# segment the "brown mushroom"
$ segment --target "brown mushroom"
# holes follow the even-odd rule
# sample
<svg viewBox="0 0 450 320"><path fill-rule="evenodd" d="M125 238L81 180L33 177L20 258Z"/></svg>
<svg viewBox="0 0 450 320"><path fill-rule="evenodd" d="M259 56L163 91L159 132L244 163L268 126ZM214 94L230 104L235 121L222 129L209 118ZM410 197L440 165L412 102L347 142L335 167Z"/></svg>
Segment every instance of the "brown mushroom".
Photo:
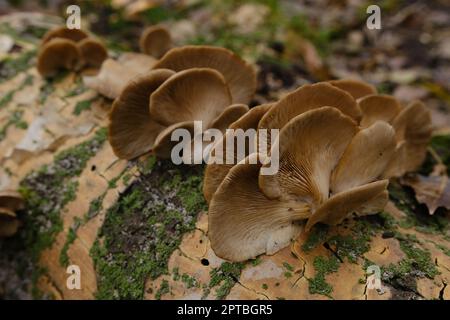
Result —
<svg viewBox="0 0 450 320"><path fill-rule="evenodd" d="M141 52L152 56L156 58L159 58L165 54L170 48L172 43L172 39L170 34L168 30L161 26L150 26L144 30L144 31L141 35L139 43Z"/></svg>
<svg viewBox="0 0 450 320"><path fill-rule="evenodd" d="M331 173L358 129L356 123L350 118L341 113L337 108L324 107L311 110L296 116L283 127L272 149L279 150L279 171L273 175L259 175L259 186L266 196L272 199L295 199L317 205L328 199Z"/></svg>
<svg viewBox="0 0 450 320"><path fill-rule="evenodd" d="M56 75L58 71L62 69L71 70L75 70L79 67L81 59L81 52L74 42L70 40L59 38L54 38L43 45L39 52L37 60L37 69L40 74L45 77L51 77Z"/></svg>
<svg viewBox="0 0 450 320"><path fill-rule="evenodd" d="M158 87L174 74L172 70L161 69L154 70L145 75L139 76L129 82L118 98L114 102L110 116L109 135L109 140L114 152L120 158L131 159L151 150L158 135L165 127L156 121L150 116L149 109L149 104L150 94L155 91Z"/></svg>
<svg viewBox="0 0 450 320"><path fill-rule="evenodd" d="M82 30L78 29L70 29L66 27L58 27L58 28L50 30L45 34L42 40L42 44L44 44L55 38L61 38L73 41L74 42L78 42L88 37L88 34Z"/></svg>
<svg viewBox="0 0 450 320"><path fill-rule="evenodd" d="M401 107L400 103L394 97L386 95L369 95L360 99L358 103L361 109L363 116L360 123L361 127L368 127L377 121L381 120L386 122L391 123L400 111Z"/></svg>
<svg viewBox="0 0 450 320"><path fill-rule="evenodd" d="M213 120L221 114L227 106L231 105L231 95L223 77L220 73L212 69L204 68L195 68L179 72L174 75L150 95L150 113L153 118L160 123L167 126L177 123L187 121L202 121L204 127L209 127Z"/></svg>
<svg viewBox="0 0 450 320"><path fill-rule="evenodd" d="M82 59L85 65L90 67L99 68L102 64L108 57L108 53L106 48L100 41L90 38L86 38L77 43L77 45L80 50Z"/></svg>
<svg viewBox="0 0 450 320"><path fill-rule="evenodd" d="M341 79L339 80L335 80L329 81L330 84L343 90L349 93L354 99L358 99L364 97L368 95L376 94L377 92L376 88L372 85L366 83L362 81L351 79Z"/></svg>
<svg viewBox="0 0 450 320"><path fill-rule="evenodd" d="M20 226L20 222L17 218L15 211L20 210L24 208L24 201L22 197L18 192L10 190L4 190L0 192L0 237L9 237L15 234Z"/></svg>
<svg viewBox="0 0 450 320"><path fill-rule="evenodd" d="M239 103L248 104L253 96L256 89L256 73L252 66L248 64L232 52L224 48L209 46L186 46L178 48L174 48L170 50L155 64L154 68L165 68L173 70L177 72L192 68L211 68L221 72L230 90L232 98L232 103Z"/></svg>
<svg viewBox="0 0 450 320"><path fill-rule="evenodd" d="M233 154L229 157L233 157L233 164L229 164L223 163L224 164L212 163L208 164L205 170L203 188L203 193L205 198L208 203L228 172L234 165L238 159L237 160L236 150L232 150ZM229 126L230 129L240 129L244 130L251 129L257 129L257 126L261 118L273 104L264 104L253 108L238 119ZM212 156L215 156L215 148L222 148L222 154L225 158L226 147L226 138L234 138L231 132L224 135L222 139L216 143L211 152ZM245 155L250 155L248 148ZM249 145L255 142L249 141Z"/></svg>
<svg viewBox="0 0 450 320"><path fill-rule="evenodd" d="M284 202L276 200L269 200L259 189L257 184L260 166L259 164L248 164L255 161L247 158L231 169L215 193L210 203L208 216L209 222L208 235L215 253L221 258L233 261L242 261L253 258L263 253L272 254L284 247L301 232L302 226L294 221L307 218L310 214L310 208L306 203L294 202ZM256 158L258 154L253 154L248 158Z"/></svg>

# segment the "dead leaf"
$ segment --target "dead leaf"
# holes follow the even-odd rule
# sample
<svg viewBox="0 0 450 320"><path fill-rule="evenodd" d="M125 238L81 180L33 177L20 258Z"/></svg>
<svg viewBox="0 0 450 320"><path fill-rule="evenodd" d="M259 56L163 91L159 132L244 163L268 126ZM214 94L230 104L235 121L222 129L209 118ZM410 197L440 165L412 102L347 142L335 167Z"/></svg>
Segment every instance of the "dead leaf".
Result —
<svg viewBox="0 0 450 320"><path fill-rule="evenodd" d="M434 214L437 208L443 207L450 210L450 182L446 173L446 169L444 165L438 163L430 176L426 176L418 174L407 176L402 179L402 183L414 189L416 198L419 203L425 204L428 208L431 215Z"/></svg>

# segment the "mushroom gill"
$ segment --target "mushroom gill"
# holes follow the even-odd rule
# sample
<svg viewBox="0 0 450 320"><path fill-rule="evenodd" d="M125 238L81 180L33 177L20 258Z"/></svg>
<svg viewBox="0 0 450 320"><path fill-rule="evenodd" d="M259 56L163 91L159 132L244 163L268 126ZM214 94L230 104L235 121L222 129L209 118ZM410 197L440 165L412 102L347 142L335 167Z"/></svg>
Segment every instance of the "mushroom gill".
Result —
<svg viewBox="0 0 450 320"><path fill-rule="evenodd" d="M0 237L9 237L14 235L17 231L20 226L20 221L18 220L15 212L24 208L24 201L22 197L18 192L9 190L4 190L0 192Z"/></svg>
<svg viewBox="0 0 450 320"><path fill-rule="evenodd" d="M272 152L265 158L259 140L257 153L249 155L247 150L246 159L234 165L211 163L206 167L203 190L204 195L209 204L209 234L213 250L222 258L234 261L243 261L264 253L271 254L285 246L304 228L308 230L317 223L335 225L350 217L377 213L383 210L388 201L387 178L400 175L416 169L423 161L431 134L430 114L422 103L414 102L404 108L393 97L377 94L374 88L361 82L347 80L304 86L264 109L251 110L230 126L263 129L280 129L279 133L271 146ZM233 137L226 135L213 148L211 155L218 150L230 154L236 161L236 153L225 149L225 141ZM279 170L273 175L262 175L262 169L279 160ZM259 158L259 164L248 160ZM277 160L271 158L278 154ZM291 215L285 215L286 209Z"/></svg>
<svg viewBox="0 0 450 320"><path fill-rule="evenodd" d="M165 68L173 70L177 72L192 68L210 68L219 71L224 77L226 83L230 90L232 98L232 103L237 103L248 104L254 95L256 88L256 74L254 68L231 51L225 48L210 46L198 46L191 45L170 49L155 65L154 68Z"/></svg>

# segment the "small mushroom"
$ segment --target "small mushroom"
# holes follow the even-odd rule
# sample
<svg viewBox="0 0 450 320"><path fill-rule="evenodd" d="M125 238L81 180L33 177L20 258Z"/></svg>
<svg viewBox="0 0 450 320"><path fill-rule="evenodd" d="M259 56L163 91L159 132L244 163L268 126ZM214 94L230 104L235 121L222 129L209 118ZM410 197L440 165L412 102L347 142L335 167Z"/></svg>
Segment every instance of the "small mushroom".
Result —
<svg viewBox="0 0 450 320"><path fill-rule="evenodd" d="M185 121L203 121L204 126L209 127L213 120L223 112L225 108L231 104L231 96L223 76L218 72L212 69L204 68L195 68L182 71L175 74L150 95L150 113L153 119L166 126Z"/></svg>
<svg viewBox="0 0 450 320"><path fill-rule="evenodd" d="M21 224L16 215L15 212L24 208L24 201L22 197L18 192L9 190L0 191L0 237L9 237L14 235L17 231Z"/></svg>
<svg viewBox="0 0 450 320"><path fill-rule="evenodd" d="M88 34L82 30L78 29L70 29L66 27L58 27L58 28L50 30L45 34L42 40L42 44L44 44L55 38L61 38L73 41L74 42L78 42L88 37Z"/></svg>
<svg viewBox="0 0 450 320"><path fill-rule="evenodd" d="M397 147L394 156L388 166L384 175L386 178L402 176L407 172L417 170L426 158L427 147L432 135L432 127L431 116L425 105L419 101L414 101L405 108L401 110L392 123L392 125L396 133Z"/></svg>
<svg viewBox="0 0 450 320"><path fill-rule="evenodd" d="M109 140L115 154L120 158L131 159L151 150L158 134L166 127L157 122L150 116L149 109L149 104L150 94L155 91L158 87L174 74L172 70L160 69L154 70L145 75L139 76L129 82L118 98L114 102L110 115L109 136Z"/></svg>
<svg viewBox="0 0 450 320"><path fill-rule="evenodd" d="M310 208L306 203L294 202L290 203L276 200L270 200L259 190L257 182L260 168L260 164L251 164L259 154L253 154L232 168L218 188L210 202L208 215L209 223L208 235L214 252L221 258L233 261L242 261L253 258L263 253L272 254L289 244L291 240L300 234L302 226L294 221L307 218L310 214Z"/></svg>
<svg viewBox="0 0 450 320"><path fill-rule="evenodd" d="M107 59L108 55L106 48L100 41L90 38L86 38L82 40L77 44L80 50L83 63L87 66L96 68L100 68L103 62Z"/></svg>
<svg viewBox="0 0 450 320"><path fill-rule="evenodd" d="M355 100L359 99L368 95L376 94L377 92L376 88L372 85L366 83L362 81L351 79L342 79L336 80L329 81L330 84L343 90L349 93Z"/></svg>
<svg viewBox="0 0 450 320"><path fill-rule="evenodd" d="M45 43L39 51L37 62L37 69L40 74L45 77L51 77L56 75L61 69L72 70L76 70L80 66L81 56L81 52L74 42L70 40L59 38L54 38Z"/></svg>
<svg viewBox="0 0 450 320"><path fill-rule="evenodd" d="M173 70L177 72L192 68L210 68L219 71L224 77L226 83L230 90L233 104L238 103L247 104L251 101L256 89L256 73L252 66L248 64L235 54L224 48L209 46L184 46L179 48L174 48L170 50L155 64L154 68L165 68Z"/></svg>
<svg viewBox="0 0 450 320"><path fill-rule="evenodd" d="M400 103L394 97L386 95L369 95L360 99L358 103L362 111L363 116L360 123L361 127L368 127L377 121L381 120L386 122L391 123L400 111L401 107Z"/></svg>
<svg viewBox="0 0 450 320"><path fill-rule="evenodd" d="M144 31L141 35L139 44L141 52L152 56L156 58L159 58L165 54L170 48L172 43L172 39L170 34L168 30L161 26L150 26L144 30Z"/></svg>
<svg viewBox="0 0 450 320"><path fill-rule="evenodd" d="M281 129L293 118L298 115L310 110L326 106L337 108L342 112L356 121L360 119L361 115L361 111L355 100L346 92L324 82L311 85L304 85L286 96L277 102L262 118L257 129ZM268 130L266 142L262 139L259 144L265 143L270 147L271 136L271 132ZM266 145L259 145L260 150L266 149Z"/></svg>

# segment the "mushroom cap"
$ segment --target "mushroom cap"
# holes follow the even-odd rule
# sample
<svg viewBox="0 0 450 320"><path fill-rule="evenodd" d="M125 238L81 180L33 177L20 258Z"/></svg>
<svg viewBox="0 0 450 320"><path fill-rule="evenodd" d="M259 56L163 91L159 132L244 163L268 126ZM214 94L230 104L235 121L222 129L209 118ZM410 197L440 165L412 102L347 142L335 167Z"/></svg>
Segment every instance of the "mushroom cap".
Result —
<svg viewBox="0 0 450 320"><path fill-rule="evenodd" d="M398 144L395 153L387 167L383 177L389 178L402 176L407 173L418 169L426 158L427 147L432 135L432 127L431 116L429 111L424 104L418 101L414 101L405 108L401 110L397 117L393 120L392 125L395 130Z"/></svg>
<svg viewBox="0 0 450 320"><path fill-rule="evenodd" d="M151 118L148 107L150 95L154 91L171 76L175 73L166 69L152 70L147 74L138 76L129 82L118 98L114 101L110 115L109 134L109 140L115 154L120 158L127 159L131 159L151 150L158 134L165 128Z"/></svg>
<svg viewBox="0 0 450 320"><path fill-rule="evenodd" d="M231 96L223 76L215 70L207 68L194 68L179 72L172 76L150 95L150 114L154 120L166 126L181 122L190 121L203 121L203 128L208 128L211 124L231 103Z"/></svg>
<svg viewBox="0 0 450 320"><path fill-rule="evenodd" d="M376 213L383 210L388 200L388 193L386 189L389 182L387 179L374 182L356 187L334 195L315 211L308 220L305 228L308 232L316 223L321 222L330 225L336 225L340 223L346 218L354 212L358 215L372 213Z"/></svg>
<svg viewBox="0 0 450 320"><path fill-rule="evenodd" d="M243 104L234 104L225 108L222 113L213 120L210 127L217 129L223 132L233 123L239 119L246 113L249 111L248 106Z"/></svg>
<svg viewBox="0 0 450 320"><path fill-rule="evenodd" d="M70 40L59 38L53 38L42 46L39 52L37 60L37 68L39 73L45 77L50 77L55 75L60 69L75 70L79 65L81 57L81 52L74 42Z"/></svg>
<svg viewBox="0 0 450 320"><path fill-rule="evenodd" d="M206 166L203 183L203 193L206 200L209 203L214 193L229 171L234 165L235 161L233 164L223 164L211 163ZM250 129L256 129L259 122L264 113L270 108L272 104L266 104L258 106L251 109L237 120L230 125L230 129L241 129L245 130ZM224 147L226 145L226 139L231 136L231 132L222 137L222 139L216 143L211 152L215 154L214 148L222 148L224 156L226 151ZM237 159L236 150L235 148L233 151L233 156L235 160ZM247 156L250 155L246 153Z"/></svg>
<svg viewBox="0 0 450 320"><path fill-rule="evenodd" d="M371 94L376 94L377 92L376 88L372 85L369 84L362 81L351 79L341 79L329 81L330 84L343 90L349 93L355 100Z"/></svg>
<svg viewBox="0 0 450 320"><path fill-rule="evenodd" d="M360 123L361 127L369 127L378 120L382 120L391 123L400 111L401 107L400 103L394 97L386 95L369 95L360 99L358 103L361 109L363 116Z"/></svg>
<svg viewBox="0 0 450 320"><path fill-rule="evenodd" d="M286 96L273 105L267 113L262 118L257 129L267 128L265 129L281 129L294 117L310 110L326 106L338 108L343 113L354 119L360 120L361 111L353 98L346 92L327 83L322 82L310 85L304 85ZM271 138L271 132L267 131L267 144L270 148ZM261 150L266 146L260 145ZM258 143L264 143L264 140Z"/></svg>
<svg viewBox="0 0 450 320"><path fill-rule="evenodd" d="M184 129L188 130L191 135L191 137L194 132L194 121L186 121L182 122L176 123L167 127L159 133L155 140L154 145L152 150L155 155L159 158L168 159L171 157L171 153L173 146L179 143L178 141L171 141L171 136L173 131L177 129Z"/></svg>
<svg viewBox="0 0 450 320"><path fill-rule="evenodd" d="M3 190L1 191L0 192L0 207L3 208L8 209L14 212L15 211L20 210L24 208L25 202L22 196L19 192L11 190Z"/></svg>
<svg viewBox="0 0 450 320"><path fill-rule="evenodd" d="M229 88L232 96L232 103L239 103L248 104L251 100L256 90L256 73L252 66L248 64L234 53L224 48L209 46L184 46L179 48L174 48L168 51L156 64L153 68L165 68L173 70L177 72L187 69L194 68L212 68L222 73Z"/></svg>
<svg viewBox="0 0 450 320"><path fill-rule="evenodd" d="M331 182L331 190L334 194L342 192L350 189L373 181L382 175L386 167L391 160L395 152L396 148L395 131L389 124L383 121L377 121L371 126L360 131L355 135L342 156L333 172Z"/></svg>
<svg viewBox="0 0 450 320"><path fill-rule="evenodd" d="M275 150L279 151L279 171L273 175L259 175L259 186L266 196L272 199L293 199L317 205L328 199L331 173L337 164L358 129L354 121L334 107L323 107L318 109L310 110L295 117L284 126L272 148L271 158L275 157ZM263 166L270 166L266 162Z"/></svg>
<svg viewBox="0 0 450 320"><path fill-rule="evenodd" d="M99 68L102 64L108 57L108 53L106 48L100 41L90 38L86 38L77 43L77 45L80 50L83 61L86 65L97 68Z"/></svg>
<svg viewBox="0 0 450 320"><path fill-rule="evenodd" d="M61 38L74 41L74 42L78 42L88 37L87 33L79 29L70 29L64 26L65 27L59 27L48 31L44 36L42 40L42 44L44 44L55 38Z"/></svg>
<svg viewBox="0 0 450 320"><path fill-rule="evenodd" d="M290 240L296 237L302 231L302 226L293 220L309 217L310 213L308 204L298 202L292 203L267 199L259 189L257 183L260 166L259 164L248 164L251 158L256 158L258 154L253 154L232 168L218 188L211 200L208 213L209 225L208 235L211 242L211 246L217 256L232 261L243 261L257 256L264 253L272 254L289 244Z"/></svg>
<svg viewBox="0 0 450 320"><path fill-rule="evenodd" d="M160 26L151 26L146 28L141 35L139 43L141 52L152 56L156 58L159 58L165 54L170 48L172 43L172 39L170 34L168 30L164 27Z"/></svg>
<svg viewBox="0 0 450 320"><path fill-rule="evenodd" d="M17 231L20 225L20 221L17 219L15 214L12 210L8 208L0 207L0 238L13 236Z"/></svg>

